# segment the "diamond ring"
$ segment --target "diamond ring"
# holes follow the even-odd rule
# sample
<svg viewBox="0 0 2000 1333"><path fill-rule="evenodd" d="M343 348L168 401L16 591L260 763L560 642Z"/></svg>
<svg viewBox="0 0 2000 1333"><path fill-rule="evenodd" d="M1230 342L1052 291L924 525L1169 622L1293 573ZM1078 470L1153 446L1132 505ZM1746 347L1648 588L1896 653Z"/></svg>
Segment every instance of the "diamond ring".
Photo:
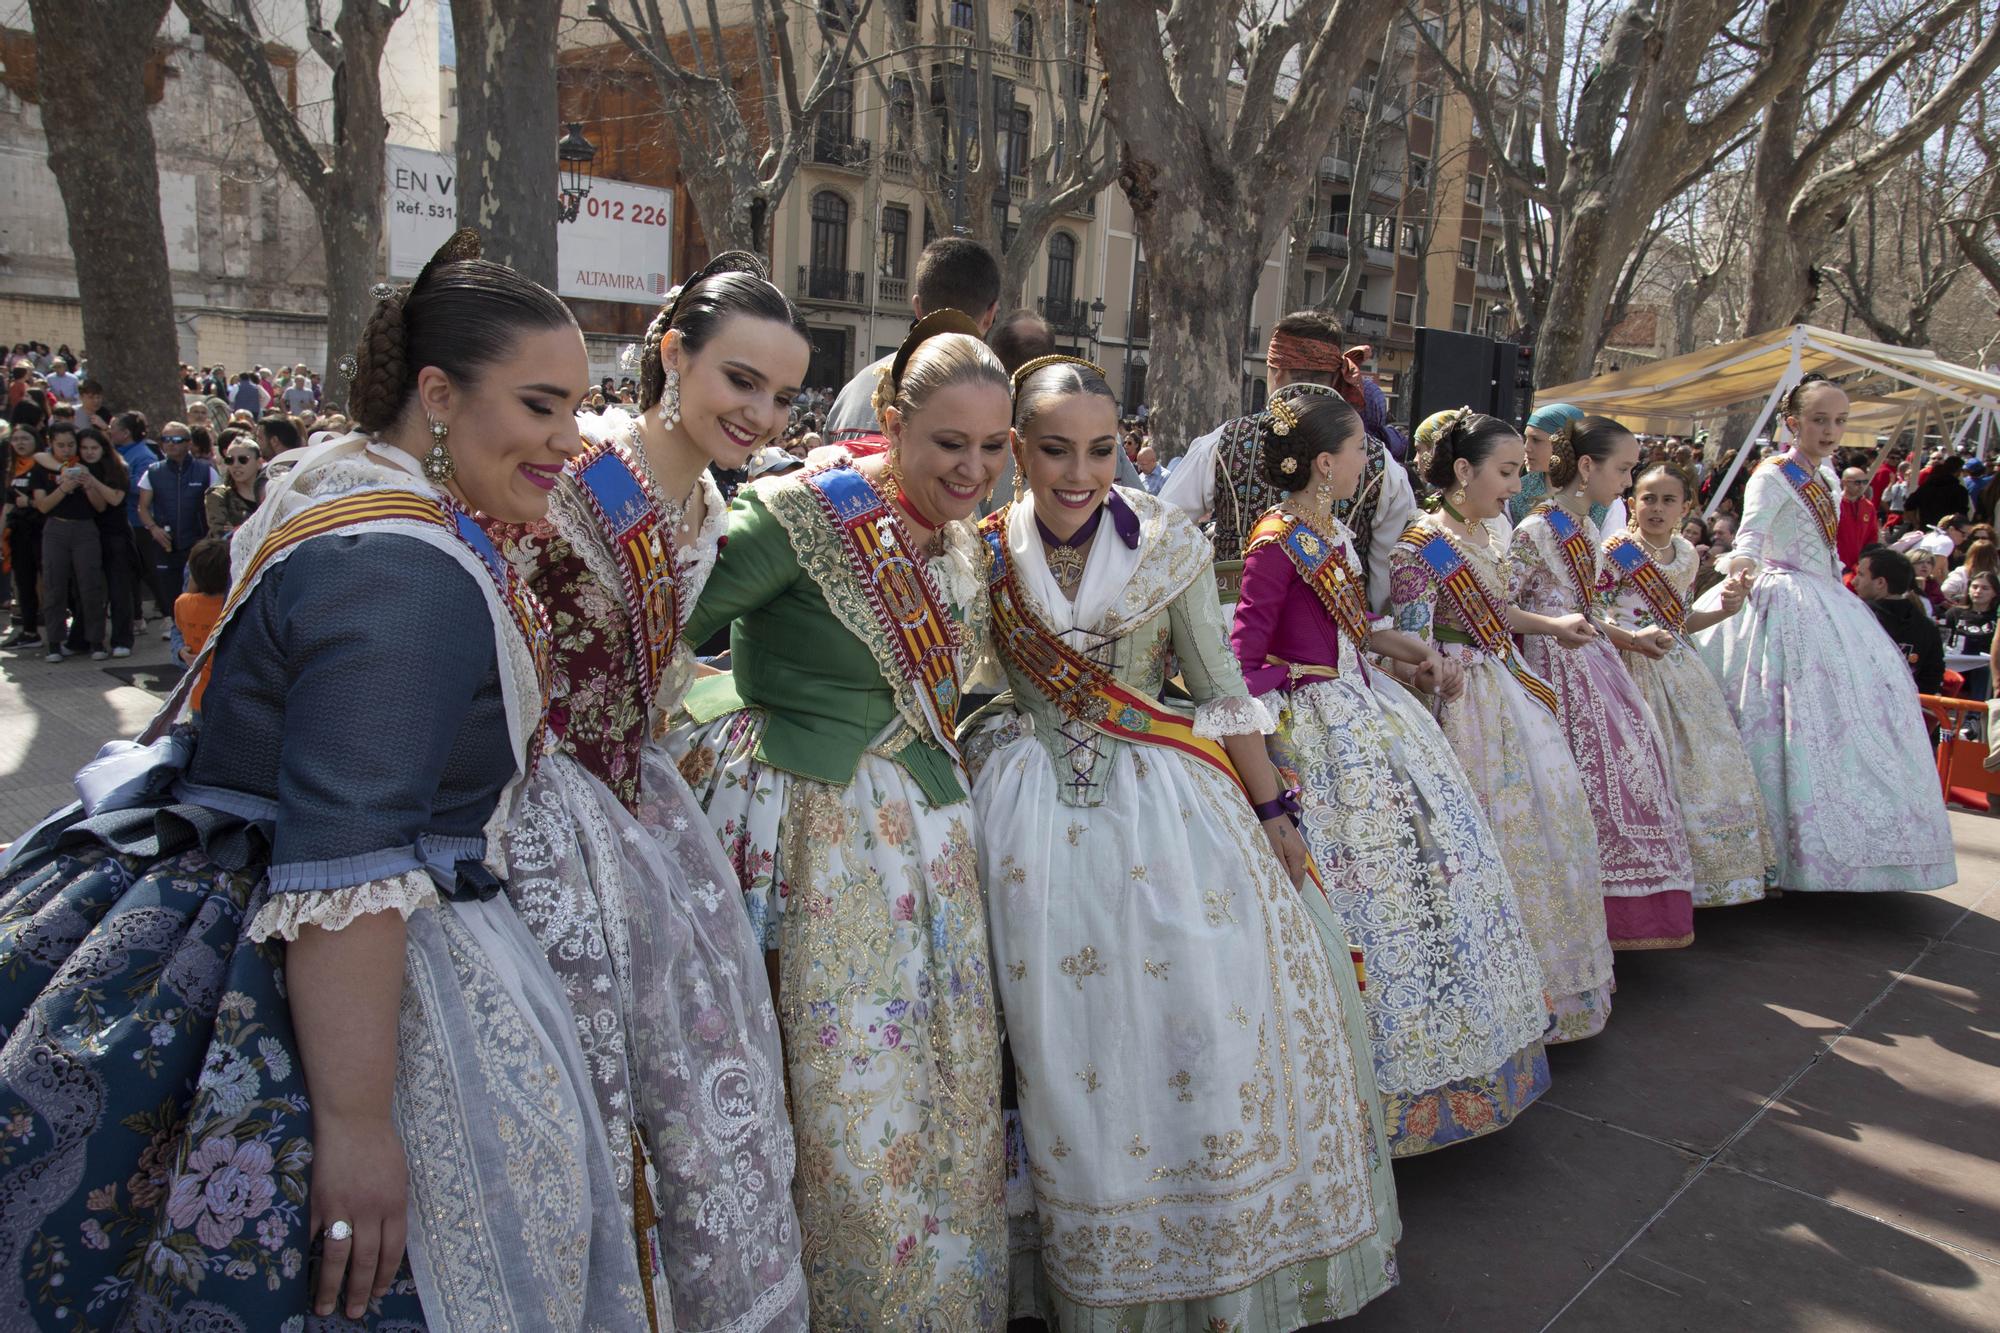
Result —
<svg viewBox="0 0 2000 1333"><path fill-rule="evenodd" d="M324 1235L327 1240L337 1242L349 1241L354 1233L350 1223L343 1219L333 1221L325 1228Z"/></svg>

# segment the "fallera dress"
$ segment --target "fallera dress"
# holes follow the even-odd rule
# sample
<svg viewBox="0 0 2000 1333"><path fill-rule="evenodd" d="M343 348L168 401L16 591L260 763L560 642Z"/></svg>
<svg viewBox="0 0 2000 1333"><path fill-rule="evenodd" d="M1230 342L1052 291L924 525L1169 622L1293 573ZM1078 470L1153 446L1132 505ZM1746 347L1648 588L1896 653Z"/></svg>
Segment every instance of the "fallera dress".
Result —
<svg viewBox="0 0 2000 1333"><path fill-rule="evenodd" d="M795 1152L784 1104L782 1051L760 943L744 912L724 850L670 757L650 739L653 722L672 711L694 676L692 658L679 634L713 568L727 510L712 480L700 477L707 501L703 528L682 548L644 460L634 417L581 418L588 446L566 469L552 495L547 519L530 525L490 525L490 534L545 606L552 626L551 748L528 785L508 831L509 892L568 989L604 1123L620 1154L619 1186L632 1215L642 1266L657 1274L651 1312L659 1329L801 1330L808 1326L800 1231L791 1196Z"/></svg>
<svg viewBox="0 0 2000 1333"><path fill-rule="evenodd" d="M1604 566L1610 585L1604 596L1608 612L1627 629L1667 628L1676 638L1667 655L1657 660L1640 653L1620 654L1648 706L1665 747L1670 780L1683 815L1694 868L1693 905L1697 908L1741 904L1761 900L1773 852L1761 794L1741 739L1716 681L1686 638L1683 627L1690 588L1700 561L1692 545L1676 533L1668 561L1656 561L1632 532L1606 541Z"/></svg>
<svg viewBox="0 0 2000 1333"><path fill-rule="evenodd" d="M1425 514L1408 528L1393 557L1392 595L1397 626L1435 643L1444 655L1462 664L1466 681L1461 698L1441 706L1439 722L1482 805L1510 872L1529 938L1537 953L1553 1018L1546 1042L1579 1040L1602 1030L1611 1008L1613 958L1607 935L1597 842L1580 773L1557 721L1553 690L1524 665L1502 620L1510 573L1503 528L1496 520L1485 525L1490 544L1483 548L1457 538L1437 515Z"/></svg>
<svg viewBox="0 0 2000 1333"><path fill-rule="evenodd" d="M944 555L924 561L889 504L853 467L831 466L752 485L733 502L725 547L683 634L690 644L730 627L732 672L697 681L666 741L733 865L743 903L766 950L776 950L778 1006L798 1155L795 1196L802 1229L811 1314L815 1329L998 1329L1006 1324L1008 1279L997 1019L975 845L976 823L952 735L960 659L984 632L983 549L970 523L946 524Z"/></svg>
<svg viewBox="0 0 2000 1333"><path fill-rule="evenodd" d="M1854 892L1938 889L1956 882L1955 854L1925 723L1907 665L1866 604L1843 586L1837 561L1832 499L1837 483L1829 467L1815 469L1795 449L1758 467L1746 487L1744 515L1733 551L1757 561L1757 578L1743 609L1694 637L1738 727L1763 796L1776 849L1776 884L1784 890ZM1696 602L1704 610L1720 601L1713 589Z"/></svg>
<svg viewBox="0 0 2000 1333"><path fill-rule="evenodd" d="M1541 1038L1549 1020L1540 965L1525 933L1511 875L1462 767L1424 703L1361 654L1371 622L1348 531L1336 518L1325 531L1276 509L1255 525L1248 544L1231 643L1248 685L1279 717L1272 756L1300 789L1303 833L1324 877L1330 903L1366 960L1368 984L1363 994L1376 1079L1395 1156L1412 1155L1502 1129L1549 1087L1548 1065Z"/></svg>
<svg viewBox="0 0 2000 1333"><path fill-rule="evenodd" d="M1180 510L1137 490L1115 490L1124 534L1100 522L1072 602L1051 575L1027 500L987 519L995 638L1011 692L966 724L989 914L1039 1226L1042 1317L1061 1330L1170 1329L1288 1330L1347 1315L1393 1285L1400 1225L1350 948L1316 887L1291 885L1233 774L1215 766L1219 738L1269 727L1227 650L1208 542ZM1157 702L1174 662L1196 706L1192 719ZM1097 705L1055 683L1074 667Z"/></svg>
<svg viewBox="0 0 2000 1333"><path fill-rule="evenodd" d="M93 812L70 807L21 842L0 882L0 1110L8 1125L0 1169L0 1323L49 1330L168 1328L223 1333L323 1330L641 1329L647 1317L631 1227L565 990L502 887L501 827L542 725L546 623L473 519L430 488L409 456L354 435L309 449L235 538L238 599L216 633L212 677L198 725L177 727L128 780L101 785L106 757L78 777ZM360 1324L310 1315L317 1238L308 1232L315 1124L285 982L285 943L309 925L333 931L381 910L405 916L407 937L393 1112L410 1171L408 1265Z"/></svg>
<svg viewBox="0 0 2000 1333"><path fill-rule="evenodd" d="M1665 748L1641 694L1608 638L1601 635L1572 650L1546 635L1527 635L1521 650L1528 666L1555 689L1562 727L1583 776L1598 843L1609 936L1615 949L1683 948L1693 940L1693 868L1684 819L1668 776ZM1513 599L1522 609L1551 617L1581 612L1599 615L1598 596L1602 576L1602 540L1593 521L1577 519L1549 500L1516 527L1511 544Z"/></svg>

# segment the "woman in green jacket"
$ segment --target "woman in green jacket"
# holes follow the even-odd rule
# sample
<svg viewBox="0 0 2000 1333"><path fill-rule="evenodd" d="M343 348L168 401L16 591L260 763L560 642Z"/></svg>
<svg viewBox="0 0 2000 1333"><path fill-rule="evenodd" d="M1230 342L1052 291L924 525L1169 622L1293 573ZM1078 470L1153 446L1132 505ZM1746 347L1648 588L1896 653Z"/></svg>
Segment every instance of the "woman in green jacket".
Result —
<svg viewBox="0 0 2000 1333"><path fill-rule="evenodd" d="M969 519L1008 461L1009 379L968 318L947 310L918 322L876 394L890 447L881 456L757 483L736 498L723 551L684 636L693 643L729 626L733 672L697 683L668 742L737 870L752 918L775 957L773 973L799 1154L795 1188L815 1327L993 1329L1005 1326L1007 1272L997 1022L967 783L952 737L962 668L984 627L982 544Z"/></svg>

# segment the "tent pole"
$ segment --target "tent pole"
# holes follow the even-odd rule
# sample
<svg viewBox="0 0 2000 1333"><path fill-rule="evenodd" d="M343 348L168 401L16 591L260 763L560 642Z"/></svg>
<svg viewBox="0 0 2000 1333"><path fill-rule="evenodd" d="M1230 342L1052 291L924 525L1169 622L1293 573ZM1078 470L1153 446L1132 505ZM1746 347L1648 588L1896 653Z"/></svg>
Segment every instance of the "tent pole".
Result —
<svg viewBox="0 0 2000 1333"><path fill-rule="evenodd" d="M1703 513L1704 518L1712 518L1722 499L1727 495L1745 460L1760 434L1771 419L1779 402L1802 375L1801 339L1795 328L1788 368L1770 393L1757 420L1750 429Z"/></svg>
<svg viewBox="0 0 2000 1333"><path fill-rule="evenodd" d="M1993 421L1993 411L1990 407L1982 410L1979 415L1980 419L1980 427L1978 457L1983 461L1987 460Z"/></svg>

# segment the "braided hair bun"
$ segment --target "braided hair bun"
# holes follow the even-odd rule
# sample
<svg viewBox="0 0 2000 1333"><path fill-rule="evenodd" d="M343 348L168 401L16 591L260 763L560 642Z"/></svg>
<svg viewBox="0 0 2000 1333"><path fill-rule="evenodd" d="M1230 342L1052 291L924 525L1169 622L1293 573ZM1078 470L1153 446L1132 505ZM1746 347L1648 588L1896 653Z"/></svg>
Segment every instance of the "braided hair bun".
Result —
<svg viewBox="0 0 2000 1333"><path fill-rule="evenodd" d="M1418 426L1413 438L1420 473L1425 481L1440 494L1458 485L1455 463L1462 460L1475 469L1485 461L1500 442L1519 437L1519 432L1506 421L1462 407L1433 414Z"/></svg>
<svg viewBox="0 0 2000 1333"><path fill-rule="evenodd" d="M1559 489L1571 485L1579 474L1579 461L1585 457L1599 463L1614 453L1621 439L1630 437L1631 433L1620 423L1608 417L1589 415L1567 424L1554 438L1548 476L1550 487Z"/></svg>
<svg viewBox="0 0 2000 1333"><path fill-rule="evenodd" d="M1358 412L1345 400L1335 395L1316 395L1309 398L1274 401L1258 419L1259 445L1257 465L1259 478L1269 487L1288 493L1301 491L1313 481L1313 462L1320 454L1337 454L1359 441L1363 428Z"/></svg>
<svg viewBox="0 0 2000 1333"><path fill-rule="evenodd" d="M568 308L552 293L508 267L482 259L479 237L466 227L453 234L408 286L377 285L377 302L353 354L353 375L348 390L348 415L360 429L379 434L388 431L401 418L415 396L418 375L425 367L436 366L457 383L472 384L484 368L510 354L519 335L548 328L576 327Z"/></svg>

